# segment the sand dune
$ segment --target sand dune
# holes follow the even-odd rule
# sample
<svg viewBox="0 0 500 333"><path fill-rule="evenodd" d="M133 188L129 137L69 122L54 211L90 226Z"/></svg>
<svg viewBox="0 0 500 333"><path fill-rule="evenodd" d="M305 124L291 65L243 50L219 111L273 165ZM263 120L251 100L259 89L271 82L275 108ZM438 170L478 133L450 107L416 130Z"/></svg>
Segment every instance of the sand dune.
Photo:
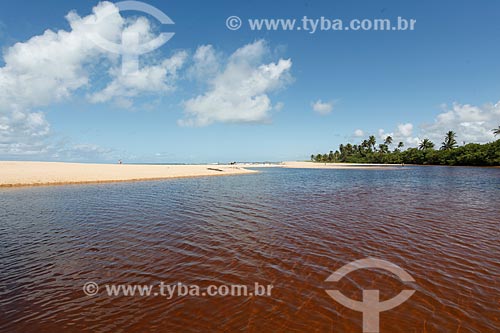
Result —
<svg viewBox="0 0 500 333"><path fill-rule="evenodd" d="M134 165L65 163L55 162L4 162L0 161L0 187L71 184L147 180L188 177L232 175L253 173L257 171L248 170L237 166L219 165Z"/></svg>

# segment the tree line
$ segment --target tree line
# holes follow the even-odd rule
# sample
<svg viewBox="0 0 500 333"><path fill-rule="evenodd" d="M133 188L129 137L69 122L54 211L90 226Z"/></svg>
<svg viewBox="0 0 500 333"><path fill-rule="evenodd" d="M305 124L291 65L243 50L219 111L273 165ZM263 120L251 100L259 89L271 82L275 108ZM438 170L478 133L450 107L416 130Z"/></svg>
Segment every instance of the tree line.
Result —
<svg viewBox="0 0 500 333"><path fill-rule="evenodd" d="M404 150L404 142L399 142L391 151L390 147L393 142L392 136L387 136L383 142L377 145L376 137L372 135L367 139L363 140L360 144L340 144L338 150L330 152L326 154L315 154L311 155L311 161L317 162L332 163L340 162L347 163L378 163L401 164L447 165L495 166L500 166L500 140L484 144L471 143L458 146L457 141L457 136L455 132L451 131L446 133L439 149L435 149L436 145L428 138L423 139L419 144L417 148L409 148ZM492 130L495 136L500 135L500 126Z"/></svg>

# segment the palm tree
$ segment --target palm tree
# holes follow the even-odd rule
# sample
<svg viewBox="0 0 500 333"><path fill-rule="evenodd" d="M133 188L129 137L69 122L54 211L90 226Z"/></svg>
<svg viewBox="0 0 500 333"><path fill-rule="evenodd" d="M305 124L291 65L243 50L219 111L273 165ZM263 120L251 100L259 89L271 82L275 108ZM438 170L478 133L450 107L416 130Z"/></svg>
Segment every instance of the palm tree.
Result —
<svg viewBox="0 0 500 333"><path fill-rule="evenodd" d="M388 146L385 144L379 144L379 152L382 153L386 153L388 150Z"/></svg>
<svg viewBox="0 0 500 333"><path fill-rule="evenodd" d="M369 137L368 142L368 144L371 148L372 146L374 151L375 150L376 140L375 135L374 137L373 135Z"/></svg>
<svg viewBox="0 0 500 333"><path fill-rule="evenodd" d="M496 136L500 134L500 126L498 126L498 128L492 130L494 135Z"/></svg>
<svg viewBox="0 0 500 333"><path fill-rule="evenodd" d="M404 143L403 142L399 142L397 146L398 147L394 149L394 152L400 152L403 147L404 147Z"/></svg>
<svg viewBox="0 0 500 333"><path fill-rule="evenodd" d="M385 139L384 144L388 146L388 145L392 144L393 138L391 136L387 136Z"/></svg>
<svg viewBox="0 0 500 333"><path fill-rule="evenodd" d="M456 133L452 131L448 131L450 132L447 132L445 138L443 143L442 141L442 145L441 149L444 150L450 150L456 147L457 145L456 137Z"/></svg>
<svg viewBox="0 0 500 333"><path fill-rule="evenodd" d="M367 149L369 145L367 140L366 139L361 143L361 147L364 149Z"/></svg>
<svg viewBox="0 0 500 333"><path fill-rule="evenodd" d="M330 150L328 156L328 160L329 162L333 162L334 160L334 155L332 150Z"/></svg>
<svg viewBox="0 0 500 333"><path fill-rule="evenodd" d="M314 162L315 157L314 154L311 154L310 158L312 162L313 160Z"/></svg>
<svg viewBox="0 0 500 333"><path fill-rule="evenodd" d="M433 149L435 145L434 144L433 142L426 138L420 143L419 148L420 150L424 150Z"/></svg>
<svg viewBox="0 0 500 333"><path fill-rule="evenodd" d="M351 155L353 150L353 148L352 144L348 143L347 143L345 147L346 153L347 155Z"/></svg>

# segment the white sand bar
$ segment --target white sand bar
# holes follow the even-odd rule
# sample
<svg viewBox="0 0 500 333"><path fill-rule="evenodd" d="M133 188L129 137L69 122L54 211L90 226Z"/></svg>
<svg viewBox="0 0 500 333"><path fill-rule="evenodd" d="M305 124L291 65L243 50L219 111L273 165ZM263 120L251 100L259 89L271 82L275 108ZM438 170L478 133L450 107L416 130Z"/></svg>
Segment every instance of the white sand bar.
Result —
<svg viewBox="0 0 500 333"><path fill-rule="evenodd" d="M51 162L28 162L0 161L0 187L44 185L54 185L88 183L114 182L127 181L152 180L174 178L208 176L235 175L253 173L257 171L248 170L238 166L220 165L154 165L100 164L69 163Z"/></svg>

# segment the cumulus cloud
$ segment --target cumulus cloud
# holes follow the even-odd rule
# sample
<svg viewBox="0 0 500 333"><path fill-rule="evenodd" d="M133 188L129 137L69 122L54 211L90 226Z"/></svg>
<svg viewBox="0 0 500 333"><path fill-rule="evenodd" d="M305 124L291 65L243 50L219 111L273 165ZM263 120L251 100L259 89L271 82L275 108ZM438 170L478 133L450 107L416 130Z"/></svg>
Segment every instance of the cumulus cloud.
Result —
<svg viewBox="0 0 500 333"><path fill-rule="evenodd" d="M397 133L402 136L407 137L411 136L413 132L413 124L411 123L406 123L402 124L398 124L397 129Z"/></svg>
<svg viewBox="0 0 500 333"><path fill-rule="evenodd" d="M494 104L490 103L480 107L467 104L454 103L449 107L445 105L442 106L442 112L437 115L433 122L421 124L416 132L412 123L402 123L398 124L393 132L387 132L383 129L379 129L378 134L378 139L382 140L389 135L392 135L394 143L401 141L405 143L407 147L415 147L426 137L438 145L442 142L446 133L451 130L457 133L457 141L461 143L484 143L494 141L495 139L492 129L497 127L500 122L500 102Z"/></svg>
<svg viewBox="0 0 500 333"><path fill-rule="evenodd" d="M400 142L402 142L408 147L416 145L420 141L418 137L413 137L414 131L414 125L411 123L399 123L393 131L387 132L383 129L379 129L377 135L377 141L383 142L389 135L393 140L393 145L397 145Z"/></svg>
<svg viewBox="0 0 500 333"><path fill-rule="evenodd" d="M120 66L110 68L109 74L112 79L110 83L102 90L89 95L89 100L93 103L101 103L111 101L120 106L127 107L132 105L131 97L132 98L142 94L162 94L174 90L178 71L185 63L187 56L187 52L183 51L178 51L172 57L165 59L154 65L146 65L141 68L136 68L128 70L124 73ZM140 17L127 23L129 24L122 28L122 36L135 36L142 44L138 45L131 44L132 50L128 49L127 51L136 54L141 53L141 45L145 45L154 41L156 37L152 30L149 20L143 17Z"/></svg>
<svg viewBox="0 0 500 333"><path fill-rule="evenodd" d="M394 137L394 133L392 132L385 132L385 130L383 129L379 129L378 132L378 139L382 141L383 140L388 136Z"/></svg>
<svg viewBox="0 0 500 333"><path fill-rule="evenodd" d="M101 55L101 51L86 37L89 32L99 33L110 40L117 40L123 25L123 20L114 5L107 3L101 3L93 8L93 13L82 19L72 11L66 17L71 27L71 31L57 31L47 30L41 35L35 36L24 42L20 42L6 49L3 56L5 64L0 70L0 153L7 154L44 152L43 140L49 135L50 127L43 112L35 109L68 98L73 92L89 83L89 76L84 67L90 60ZM97 24L85 24L91 22L96 22L104 10L108 15L107 19Z"/></svg>
<svg viewBox="0 0 500 333"><path fill-rule="evenodd" d="M266 122L270 117L270 112L274 107L268 94L284 86L290 79L289 73L292 63L290 59L280 59L276 62L263 63L264 57L270 53L264 41L260 40L237 49L229 58L225 64L208 83L209 88L205 93L184 102L185 119L179 120L179 125L190 126L205 126L216 122L237 123ZM209 48L205 48L205 52L211 52Z"/></svg>
<svg viewBox="0 0 500 333"><path fill-rule="evenodd" d="M416 146L421 141L419 137L420 136L414 136L414 125L411 123L401 123L399 124L398 124L395 132L390 134L393 138L394 143L395 142L402 142L407 146Z"/></svg>
<svg viewBox="0 0 500 333"><path fill-rule="evenodd" d="M182 66L187 56L186 52L177 52L172 57L144 67L129 77L119 75L120 57L96 46L89 36L96 35L118 45L123 35L134 32L147 41L153 38L152 29L147 18L124 19L115 5L109 2L101 2L93 8L92 14L82 17L72 10L66 17L71 29L58 31L48 30L23 42L19 42L6 49L3 54L4 66L0 68L0 154L5 156L35 154L57 154L49 124L44 113L39 109L68 99L80 89L92 89L92 75L97 63L107 67L115 66L109 69L111 80L102 90L88 95L91 102L102 102L113 101L122 106L131 106L131 98L146 93L163 93L174 89L178 69ZM68 144L60 145L61 150L73 149L82 152L82 146ZM94 149L93 152L104 153L99 149Z"/></svg>
<svg viewBox="0 0 500 333"><path fill-rule="evenodd" d="M443 110L435 119L433 123L422 125L421 134L422 137L428 138L437 143L442 141L445 133L451 130L457 132L457 141L461 143L464 142L468 143L472 142L483 143L489 142L495 139L494 135L491 130L500 124L500 101L495 104L487 104L480 107L467 104L452 103L451 107L443 106Z"/></svg>
<svg viewBox="0 0 500 333"><path fill-rule="evenodd" d="M169 58L160 59L156 56L146 56L147 62L136 71L123 75L120 56L101 48L94 43L96 34L112 43L121 44L123 37L132 34L137 35L143 44L156 38L150 23L145 17L124 19L117 7L109 2L102 2L94 7L91 14L83 17L72 11L65 16L71 29L55 31L51 30L5 49L3 56L4 64L0 69L0 155L5 156L28 154L51 154L56 157L70 156L69 149L84 154L108 152L92 145L81 145L69 143L54 143L59 140L51 132L51 127L42 108L71 99L75 94L86 95L90 103L111 103L126 108L132 107L135 99L140 96L164 94L175 90L180 78L185 77L200 81L206 89L204 93L184 102L185 118L178 123L185 125L203 126L216 122L263 122L269 119L272 111L277 112L283 108L283 103L272 103L270 94L290 82L291 59L279 59L275 61L265 61L271 57L271 52L264 41L257 41L239 48L230 56L225 58L210 45L204 45L197 48L190 61L187 51L177 51Z"/></svg>
<svg viewBox="0 0 500 333"><path fill-rule="evenodd" d="M321 115L326 115L332 112L333 108L333 102L322 102L321 100L317 100L316 102L311 103L311 104L313 111Z"/></svg>
<svg viewBox="0 0 500 333"><path fill-rule="evenodd" d="M193 64L188 70L188 76L197 80L204 81L208 78L212 78L219 72L221 64L221 55L217 54L217 53L212 45L203 45L198 47L193 56Z"/></svg>
<svg viewBox="0 0 500 333"><path fill-rule="evenodd" d="M89 31L97 31L108 38L116 40L122 27L123 21L117 10L105 20L95 25L86 25L85 22L95 21L102 11L108 11L112 5L108 3L101 3L92 9L94 13L82 19L74 13L70 13L66 17L72 29L70 32L62 30L55 32L47 29L41 36L35 36L25 42L20 42L7 49L4 55L5 66L0 69L0 86L3 92L0 96L0 104L9 106L34 107L51 103L70 96L73 91L87 84L89 80L87 71L84 70L84 65L102 52L86 37Z"/></svg>
<svg viewBox="0 0 500 333"><path fill-rule="evenodd" d="M178 71L184 64L188 54L184 51L178 51L171 57L164 60L159 65L145 66L132 73L123 74L121 68L111 68L110 73L113 79L103 90L96 92L90 95L89 100L94 103L101 103L113 100L118 104L126 107L131 105L130 98L143 94L153 93L157 94L171 91L175 89L174 83L177 78Z"/></svg>
<svg viewBox="0 0 500 333"><path fill-rule="evenodd" d="M364 135L364 134L363 130L359 129L356 129L354 132L354 136L357 137L363 137Z"/></svg>

